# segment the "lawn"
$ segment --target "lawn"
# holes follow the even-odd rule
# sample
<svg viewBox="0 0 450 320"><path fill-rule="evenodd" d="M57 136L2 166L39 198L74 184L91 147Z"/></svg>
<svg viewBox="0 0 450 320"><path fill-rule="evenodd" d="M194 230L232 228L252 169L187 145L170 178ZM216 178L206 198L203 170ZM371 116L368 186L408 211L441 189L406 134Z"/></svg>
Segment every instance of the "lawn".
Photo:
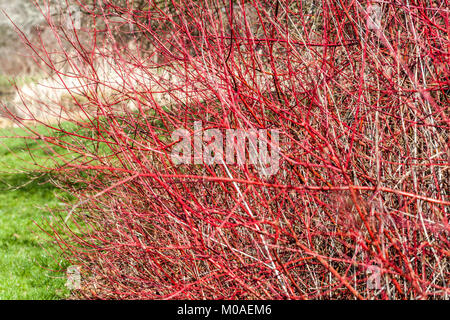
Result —
<svg viewBox="0 0 450 320"><path fill-rule="evenodd" d="M27 148L32 148L35 157L45 156L45 152L40 149L38 143L33 141L15 138L5 138L5 136L26 135L24 129L0 129L0 299L61 299L67 297L69 293L65 286L66 280L64 270L67 265L58 255L52 244L42 231L34 224L45 225L45 219L53 219L49 209L55 209L63 205L58 196L65 196L57 189L48 182L48 176L38 173ZM42 127L36 130L44 130Z"/></svg>

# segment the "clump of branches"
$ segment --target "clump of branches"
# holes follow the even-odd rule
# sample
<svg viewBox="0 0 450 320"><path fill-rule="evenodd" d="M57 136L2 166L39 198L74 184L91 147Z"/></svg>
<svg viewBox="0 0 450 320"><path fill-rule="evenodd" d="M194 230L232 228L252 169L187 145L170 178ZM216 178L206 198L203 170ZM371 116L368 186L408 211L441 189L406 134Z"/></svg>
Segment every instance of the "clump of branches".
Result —
<svg viewBox="0 0 450 320"><path fill-rule="evenodd" d="M83 288L75 293L84 298L201 299L405 299L448 298L449 210L449 147L448 143L449 115L449 13L445 1L299 1L283 0L213 1L148 1L137 7L134 1L77 1L86 21L80 29L66 30L53 26L54 35L72 44L70 49L62 45L57 55L66 59L62 69L40 43L30 43L62 83L72 99L71 107L54 123L44 123L54 134L38 137L49 146L65 146L65 153L50 153L57 166L46 166L59 174L58 185L71 191L79 199L66 214L66 221L76 225L76 233L64 224L69 239L54 235L64 255L82 266ZM183 128L195 136L195 121L201 121L204 129L278 129L281 137L279 172L267 178L252 165L208 164L204 162L176 165L171 156L173 130Z"/></svg>

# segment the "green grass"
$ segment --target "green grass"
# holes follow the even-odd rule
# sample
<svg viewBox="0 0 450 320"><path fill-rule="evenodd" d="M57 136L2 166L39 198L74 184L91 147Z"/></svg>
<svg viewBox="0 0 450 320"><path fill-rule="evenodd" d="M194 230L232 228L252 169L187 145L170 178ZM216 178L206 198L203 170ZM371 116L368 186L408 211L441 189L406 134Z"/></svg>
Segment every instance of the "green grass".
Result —
<svg viewBox="0 0 450 320"><path fill-rule="evenodd" d="M62 192L58 190L49 183L47 175L37 174L31 157L28 152L28 148L34 149L33 153L39 158L45 156L45 151L40 150L38 143L33 141L14 138L0 138L0 299L59 299L67 297L69 293L64 285L66 281L63 267L68 266L57 254L55 248L46 236L34 223L45 226L45 219L50 219L51 215L48 209L56 209L62 205L57 196L63 196ZM1 129L0 136L26 135L25 131L20 129Z"/></svg>
<svg viewBox="0 0 450 320"><path fill-rule="evenodd" d="M21 139L17 137L30 135L27 131L17 128L13 129L0 129L0 299L64 299L71 294L65 286L66 280L65 270L69 264L58 255L56 247L45 233L38 228L35 223L49 231L49 223L60 231L59 222L55 220L49 210L56 209L64 209L60 198L70 199L69 196L49 183L49 176L39 172L36 162L46 167L51 167L56 165L51 159L52 151L64 156L65 161L77 159L77 154L71 153L59 147L53 147L53 151L47 147L42 140ZM69 137L62 133L51 132L43 126L33 127L33 130L44 136L56 136L60 139L82 144L89 151L106 156L112 152L106 143L96 143L88 139ZM95 132L89 128L67 122L58 125L65 130L89 137ZM71 232L77 233L81 231L78 226L71 225ZM129 134L133 134L135 128L125 129ZM63 160L59 159L58 164L62 164ZM101 124L107 127L107 122Z"/></svg>

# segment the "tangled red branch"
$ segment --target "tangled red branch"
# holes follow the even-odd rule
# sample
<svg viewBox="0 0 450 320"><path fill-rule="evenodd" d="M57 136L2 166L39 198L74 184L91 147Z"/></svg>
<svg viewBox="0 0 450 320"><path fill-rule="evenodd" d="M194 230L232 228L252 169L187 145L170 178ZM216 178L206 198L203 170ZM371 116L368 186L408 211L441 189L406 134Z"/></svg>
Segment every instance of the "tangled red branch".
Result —
<svg viewBox="0 0 450 320"><path fill-rule="evenodd" d="M30 43L38 57L45 62L69 99L55 104L40 99L37 109L26 99L27 110L44 110L48 121L35 115L30 118L46 124L51 133L43 138L58 166L50 169L59 173L58 182L79 197L68 218L78 231L66 231L70 239L55 236L66 257L82 265L84 285L79 295L97 298L194 299L344 299L448 298L449 210L449 43L450 21L447 1L346 1L247 0L91 1L77 1L84 19L80 30L62 29L48 16L48 21L61 45L57 50L48 50L37 43ZM190 163L181 165L173 162L171 133L182 127L194 136L194 121L201 121L204 129L277 129L280 133L280 162L277 174L262 176L254 165Z"/></svg>

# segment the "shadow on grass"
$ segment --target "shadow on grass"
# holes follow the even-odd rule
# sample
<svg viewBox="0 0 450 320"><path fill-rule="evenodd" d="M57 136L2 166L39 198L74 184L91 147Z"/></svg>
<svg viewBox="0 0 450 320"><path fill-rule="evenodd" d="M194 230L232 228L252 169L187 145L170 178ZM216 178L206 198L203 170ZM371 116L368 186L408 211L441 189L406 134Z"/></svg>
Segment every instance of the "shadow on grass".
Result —
<svg viewBox="0 0 450 320"><path fill-rule="evenodd" d="M20 143L10 144L9 143L8 148L0 148L0 155L6 155L11 153L22 152L27 152L28 150L32 150L37 149L40 147L42 147L42 143L38 143L38 141L30 139L21 139Z"/></svg>
<svg viewBox="0 0 450 320"><path fill-rule="evenodd" d="M0 173L0 192L10 192L14 191L18 194L25 194L29 195L31 193L48 194L59 189L50 182L51 178L49 174L35 173L14 173L10 174Z"/></svg>
<svg viewBox="0 0 450 320"><path fill-rule="evenodd" d="M64 195L59 189L50 183L50 176L46 174L30 172L21 172L19 173L0 173L0 299L59 299L64 297L68 294L64 287L65 277L61 263L62 261L51 240L36 226L35 222L45 228L46 222L52 215L49 209L56 209L60 207L61 203L57 196Z"/></svg>

